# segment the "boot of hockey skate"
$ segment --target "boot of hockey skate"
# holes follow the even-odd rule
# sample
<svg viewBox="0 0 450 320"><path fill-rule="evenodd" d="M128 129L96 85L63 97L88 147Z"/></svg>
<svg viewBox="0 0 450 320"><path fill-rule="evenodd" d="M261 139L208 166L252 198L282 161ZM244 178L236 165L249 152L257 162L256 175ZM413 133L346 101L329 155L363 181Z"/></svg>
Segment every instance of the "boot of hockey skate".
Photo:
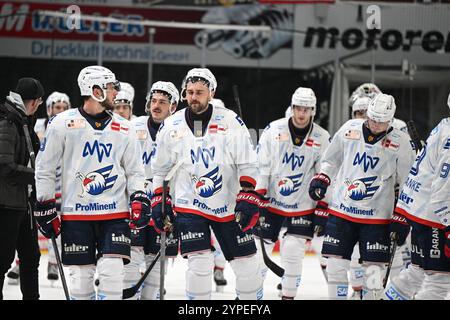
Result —
<svg viewBox="0 0 450 320"><path fill-rule="evenodd" d="M19 268L19 264L16 260L16 262L13 268L7 273L8 283L10 285L18 285L19 283L19 276L20 272Z"/></svg>
<svg viewBox="0 0 450 320"><path fill-rule="evenodd" d="M282 298L283 297L282 292L282 285L280 282L277 286L278 296Z"/></svg>
<svg viewBox="0 0 450 320"><path fill-rule="evenodd" d="M224 274L223 269L219 268L215 267L217 268L214 268L214 279L216 286L216 292L221 292L221 294L224 290L224 288L227 284L227 280L224 278Z"/></svg>
<svg viewBox="0 0 450 320"><path fill-rule="evenodd" d="M47 271L47 278L51 283L52 287L54 283L54 282L58 280L59 278L57 264L51 263L49 261Z"/></svg>

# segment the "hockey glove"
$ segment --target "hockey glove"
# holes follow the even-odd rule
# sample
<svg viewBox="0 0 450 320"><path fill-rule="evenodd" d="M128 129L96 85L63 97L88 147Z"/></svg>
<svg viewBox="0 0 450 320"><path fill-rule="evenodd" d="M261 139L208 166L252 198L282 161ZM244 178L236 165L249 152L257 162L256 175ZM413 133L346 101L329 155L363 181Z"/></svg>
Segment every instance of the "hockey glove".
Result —
<svg viewBox="0 0 450 320"><path fill-rule="evenodd" d="M158 233L160 233L162 229L166 232L173 232L173 225L175 221L175 216L172 209L171 198L169 194L169 190L167 190L166 201L164 208L165 217L163 219L163 201L162 188L158 188L155 192L151 200L152 213L152 217L154 224L153 226Z"/></svg>
<svg viewBox="0 0 450 320"><path fill-rule="evenodd" d="M316 201L322 200L325 196L327 189L330 184L330 178L326 175L321 173L317 173L312 179L310 183L309 190L309 194L311 198L312 199Z"/></svg>
<svg viewBox="0 0 450 320"><path fill-rule="evenodd" d="M131 212L130 216L129 225L131 229L141 229L145 227L149 222L151 218L150 200L145 192L141 191L135 191L130 197L130 202Z"/></svg>
<svg viewBox="0 0 450 320"><path fill-rule="evenodd" d="M56 204L55 199L53 199L42 202L37 201L35 204L34 216L38 225L39 229L44 236L49 239L53 237L52 236L56 238L61 232L61 222L56 210Z"/></svg>
<svg viewBox="0 0 450 320"><path fill-rule="evenodd" d="M446 241L444 248L445 255L449 260L450 258L450 226L447 226L444 231L445 235Z"/></svg>
<svg viewBox="0 0 450 320"><path fill-rule="evenodd" d="M404 244L409 233L410 229L410 227L405 217L402 215L396 212L394 212L389 226L390 238L395 241L396 241L398 246L400 246Z"/></svg>
<svg viewBox="0 0 450 320"><path fill-rule="evenodd" d="M317 235L318 236L323 236L324 234L325 227L328 220L328 216L329 216L327 209L328 209L328 204L324 202L320 201L318 201L314 214L314 218L313 223L314 227L314 231Z"/></svg>
<svg viewBox="0 0 450 320"><path fill-rule="evenodd" d="M254 227L258 221L259 216L259 212L261 203L260 196L256 191L245 191L241 190L237 196L235 211L235 218L241 229L244 232Z"/></svg>

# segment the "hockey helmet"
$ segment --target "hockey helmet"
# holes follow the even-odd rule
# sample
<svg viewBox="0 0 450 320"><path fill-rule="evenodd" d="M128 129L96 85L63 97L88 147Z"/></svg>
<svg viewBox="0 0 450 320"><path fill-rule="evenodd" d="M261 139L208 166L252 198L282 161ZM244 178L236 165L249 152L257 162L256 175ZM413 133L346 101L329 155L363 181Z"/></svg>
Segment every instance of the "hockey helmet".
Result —
<svg viewBox="0 0 450 320"><path fill-rule="evenodd" d="M105 92L108 83L113 83L114 87L117 91L120 91L120 84L113 72L106 68L101 66L88 66L81 70L78 77L78 83L80 90L82 96L91 96L95 100L99 102L103 102L106 98L106 92ZM103 92L103 99L96 98L93 94L93 86L97 86L101 88Z"/></svg>
<svg viewBox="0 0 450 320"><path fill-rule="evenodd" d="M312 113L313 117L315 115L316 107L316 97L313 90L309 88L302 87L298 87L300 88L297 88L292 96L291 102L291 106L297 106L308 107L312 109Z"/></svg>
<svg viewBox="0 0 450 320"><path fill-rule="evenodd" d="M194 68L190 70L189 70L182 85L182 89L186 89L186 86L188 82L195 82L199 80L201 80L205 82L205 83L208 87L210 91L215 91L217 87L217 82L215 77L212 73L208 68Z"/></svg>
<svg viewBox="0 0 450 320"><path fill-rule="evenodd" d="M375 98L371 100L367 110L367 117L372 120L378 122L388 122L392 123L396 109L395 100L393 96L385 94L378 94Z"/></svg>
<svg viewBox="0 0 450 320"><path fill-rule="evenodd" d="M167 96L168 96L171 105L172 104L178 104L179 100L179 93L177 89L173 83L171 82L162 81L158 81L154 83L149 91L146 96L146 112L150 111L149 110L149 104L152 97L154 93L161 92Z"/></svg>
<svg viewBox="0 0 450 320"><path fill-rule="evenodd" d="M72 107L71 106L70 100L67 94L56 91L55 91L49 95L46 101L47 115L50 117L52 114L52 108L53 104L60 102L63 102L67 104L67 106L66 110Z"/></svg>
<svg viewBox="0 0 450 320"><path fill-rule="evenodd" d="M129 105L130 105L131 110L133 107L133 102L135 94L135 91L132 85L126 82L120 82L120 90L117 95L114 101L114 103L125 103Z"/></svg>

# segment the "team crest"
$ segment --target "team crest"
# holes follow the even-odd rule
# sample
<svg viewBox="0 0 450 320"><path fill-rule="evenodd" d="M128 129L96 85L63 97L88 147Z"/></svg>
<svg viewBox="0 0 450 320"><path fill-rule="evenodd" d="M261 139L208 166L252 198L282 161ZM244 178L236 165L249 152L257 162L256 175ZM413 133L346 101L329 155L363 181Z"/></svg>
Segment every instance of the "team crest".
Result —
<svg viewBox="0 0 450 320"><path fill-rule="evenodd" d="M347 196L351 199L357 201L368 199L371 199L377 190L378 190L379 186L372 186L377 177L375 176L373 177L369 177L358 179L353 180L347 189Z"/></svg>
<svg viewBox="0 0 450 320"><path fill-rule="evenodd" d="M118 176L117 175L109 177L113 168L113 164L89 173L85 175L79 172L76 174L76 178L80 179L82 184L82 193L78 196L83 197L84 192L85 192L91 195L98 195L102 193L106 190L112 188Z"/></svg>
<svg viewBox="0 0 450 320"><path fill-rule="evenodd" d="M222 187L222 177L219 173L218 165L216 168L209 172L205 175L199 178L193 177L193 181L195 184L195 192L200 196L206 198L210 197L220 191Z"/></svg>
<svg viewBox="0 0 450 320"><path fill-rule="evenodd" d="M300 180L303 174L301 173L296 175L285 177L283 177L278 183L278 190L280 194L284 196L288 196L297 191L298 191L299 188L302 182Z"/></svg>

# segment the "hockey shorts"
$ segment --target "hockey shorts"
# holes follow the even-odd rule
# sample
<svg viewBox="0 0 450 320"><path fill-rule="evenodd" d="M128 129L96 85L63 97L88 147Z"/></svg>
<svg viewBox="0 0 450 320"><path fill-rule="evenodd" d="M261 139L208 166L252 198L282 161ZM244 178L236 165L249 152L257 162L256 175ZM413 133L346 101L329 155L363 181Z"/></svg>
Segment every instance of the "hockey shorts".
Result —
<svg viewBox="0 0 450 320"><path fill-rule="evenodd" d="M227 261L231 261L235 258L248 256L257 253L252 230L243 233L238 224L235 220L228 222L218 222L210 220L198 215L185 213L178 213L177 218L177 222L180 238L181 254L184 256L194 252L206 251L211 249L211 236L210 227L213 231Z"/></svg>
<svg viewBox="0 0 450 320"><path fill-rule="evenodd" d="M265 239L269 239L273 242L277 242L280 231L283 226L287 228L286 234L298 235L302 238L308 239L312 239L314 234L313 223L314 214L310 214L302 216L292 217L287 217L272 213L266 210L260 217L264 217L263 222L261 223L261 227L260 231L259 228L255 229L255 235L260 236Z"/></svg>
<svg viewBox="0 0 450 320"><path fill-rule="evenodd" d="M342 257L343 259L350 260L355 245L358 241L361 260L368 262L383 262L387 263L389 260L390 247L389 228L388 224L381 225L377 224L365 224L353 222L336 216L330 215L325 230L322 251L322 255L326 257Z"/></svg>
<svg viewBox="0 0 450 320"><path fill-rule="evenodd" d="M444 231L440 229L431 227L409 220L410 225L412 226L411 235L411 263L420 267L426 271L431 271L450 272L450 263L444 252L444 247L446 241Z"/></svg>
<svg viewBox="0 0 450 320"><path fill-rule="evenodd" d="M62 245L62 262L66 265L84 265L95 264L96 260L102 256L112 256L124 258L124 263L128 263L130 259L130 229L125 219L113 219L115 220L93 221L69 221L63 220L61 229Z"/></svg>

